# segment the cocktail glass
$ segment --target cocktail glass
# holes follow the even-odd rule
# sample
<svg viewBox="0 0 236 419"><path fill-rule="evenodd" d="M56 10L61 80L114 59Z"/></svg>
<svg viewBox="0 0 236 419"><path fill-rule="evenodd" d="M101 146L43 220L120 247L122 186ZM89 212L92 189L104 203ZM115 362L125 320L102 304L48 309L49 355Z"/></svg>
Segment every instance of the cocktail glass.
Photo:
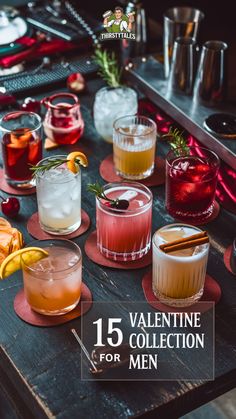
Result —
<svg viewBox="0 0 236 419"><path fill-rule="evenodd" d="M65 93L57 93L49 97L47 97L42 100L42 104L47 108L47 111L44 120L43 125L46 136L54 142L58 144L73 144L77 142L83 134L84 128L84 122L81 113L80 108L80 104L79 100L77 96L71 93Z"/></svg>
<svg viewBox="0 0 236 419"><path fill-rule="evenodd" d="M125 116L118 119L114 122L113 129L113 152L115 169L117 174L126 179L137 180L149 177L153 173L154 169L156 142L156 123L147 117L131 115L132 116Z"/></svg>
<svg viewBox="0 0 236 419"><path fill-rule="evenodd" d="M69 234L78 229L81 223L81 175L80 171L75 174L70 171L64 163L64 165L36 174L36 186L39 220L42 229L51 234L60 235ZM50 157L44 159L39 163L40 165L47 164ZM66 159L66 155L53 156L59 159Z"/></svg>
<svg viewBox="0 0 236 419"><path fill-rule="evenodd" d="M200 147L190 147L188 152L178 149L169 152L166 159L166 206L168 213L177 219L188 222L201 221L205 221L212 215L217 182L217 177L220 163L217 155L213 152L207 149Z"/></svg>
<svg viewBox="0 0 236 419"><path fill-rule="evenodd" d="M148 188L141 184L134 182L123 182L121 183L111 183L104 186L103 191L108 198L113 200L120 199L124 199L129 201L129 207L125 210L117 209L107 206L108 202L97 197L96 200L96 215L97 237L97 245L100 252L107 258L119 261L129 261L141 258L149 251L151 243L152 211L152 193Z"/></svg>
<svg viewBox="0 0 236 419"><path fill-rule="evenodd" d="M104 87L97 92L95 97L94 108L94 119L95 127L99 134L108 142L112 143L113 129L113 124L116 119L122 116L130 114L135 114L138 109L138 103L137 96L136 92L132 89L128 87L119 87L115 88L109 87Z"/></svg>
<svg viewBox="0 0 236 419"><path fill-rule="evenodd" d="M28 303L34 311L46 315L62 315L74 309L80 300L81 295L82 277L82 255L79 246L73 242L66 240L41 240L30 243L29 246L35 246L40 247L48 251L49 256L33 264L28 265L22 260L23 276L25 297Z"/></svg>
<svg viewBox="0 0 236 419"><path fill-rule="evenodd" d="M200 228L185 224L172 224L163 227L154 234L152 242L153 246L153 268L152 285L153 291L157 298L164 304L175 307L184 307L189 306L197 302L201 297L203 293L209 250L209 243L204 244L190 248L169 253L165 253L158 247L162 244L190 236L201 232Z"/></svg>
<svg viewBox="0 0 236 419"><path fill-rule="evenodd" d="M32 172L30 169L30 165L36 165L42 158L41 124L41 117L32 112L16 111L7 114L2 117L0 121L0 134L1 138L4 172L7 182L14 187L27 189L34 187L34 183L32 180Z"/></svg>

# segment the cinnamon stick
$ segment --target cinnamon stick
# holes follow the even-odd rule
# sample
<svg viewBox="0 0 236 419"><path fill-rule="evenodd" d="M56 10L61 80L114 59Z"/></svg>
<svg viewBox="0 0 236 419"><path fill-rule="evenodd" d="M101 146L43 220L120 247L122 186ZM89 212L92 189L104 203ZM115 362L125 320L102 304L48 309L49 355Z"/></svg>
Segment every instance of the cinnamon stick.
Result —
<svg viewBox="0 0 236 419"><path fill-rule="evenodd" d="M170 242L160 245L159 247L163 252L168 253L179 250L187 249L193 247L204 244L209 242L209 238L206 231L204 231L191 236L190 236L183 238Z"/></svg>

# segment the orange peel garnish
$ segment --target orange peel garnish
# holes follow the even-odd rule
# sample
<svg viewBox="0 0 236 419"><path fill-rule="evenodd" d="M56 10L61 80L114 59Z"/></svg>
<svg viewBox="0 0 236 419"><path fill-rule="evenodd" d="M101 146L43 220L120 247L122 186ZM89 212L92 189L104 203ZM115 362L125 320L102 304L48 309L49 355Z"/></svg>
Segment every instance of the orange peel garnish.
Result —
<svg viewBox="0 0 236 419"><path fill-rule="evenodd" d="M79 165L86 167L88 166L88 160L85 154L81 152L77 151L73 152L71 152L67 157L67 166L69 170L75 174L78 173L79 169Z"/></svg>

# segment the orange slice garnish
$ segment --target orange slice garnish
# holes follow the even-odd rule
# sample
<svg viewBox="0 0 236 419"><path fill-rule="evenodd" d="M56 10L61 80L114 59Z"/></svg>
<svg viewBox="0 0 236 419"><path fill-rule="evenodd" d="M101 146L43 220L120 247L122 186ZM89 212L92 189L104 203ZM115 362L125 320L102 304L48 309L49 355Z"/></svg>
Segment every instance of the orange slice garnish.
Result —
<svg viewBox="0 0 236 419"><path fill-rule="evenodd" d="M79 165L86 167L88 166L88 161L86 156L84 153L77 151L70 153L67 157L67 166L70 171L76 174L79 170Z"/></svg>

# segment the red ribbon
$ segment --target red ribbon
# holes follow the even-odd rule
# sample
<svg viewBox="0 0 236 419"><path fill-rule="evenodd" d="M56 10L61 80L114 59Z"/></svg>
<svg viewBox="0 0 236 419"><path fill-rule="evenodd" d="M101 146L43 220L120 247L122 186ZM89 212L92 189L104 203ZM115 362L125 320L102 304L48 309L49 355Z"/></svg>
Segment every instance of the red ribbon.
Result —
<svg viewBox="0 0 236 419"><path fill-rule="evenodd" d="M218 182L216 191L216 195L217 199L224 208L233 213L236 214L236 172L227 164L221 160L221 163L218 176ZM175 121L161 111L151 102L148 100L144 99L139 101L139 112L152 118L156 123L159 134L163 134L169 132L169 127L173 125L176 126ZM201 143L196 140L191 134L187 133L187 142L189 146L201 146Z"/></svg>
<svg viewBox="0 0 236 419"><path fill-rule="evenodd" d="M9 55L2 58L0 58L0 66L4 68L8 68L13 66L19 63L24 60L39 56L50 55L57 53L63 52L77 48L78 48L78 45L74 43L65 41L60 39L54 39L50 41L38 42L35 38L22 37L16 42L28 47L25 50L13 55Z"/></svg>

